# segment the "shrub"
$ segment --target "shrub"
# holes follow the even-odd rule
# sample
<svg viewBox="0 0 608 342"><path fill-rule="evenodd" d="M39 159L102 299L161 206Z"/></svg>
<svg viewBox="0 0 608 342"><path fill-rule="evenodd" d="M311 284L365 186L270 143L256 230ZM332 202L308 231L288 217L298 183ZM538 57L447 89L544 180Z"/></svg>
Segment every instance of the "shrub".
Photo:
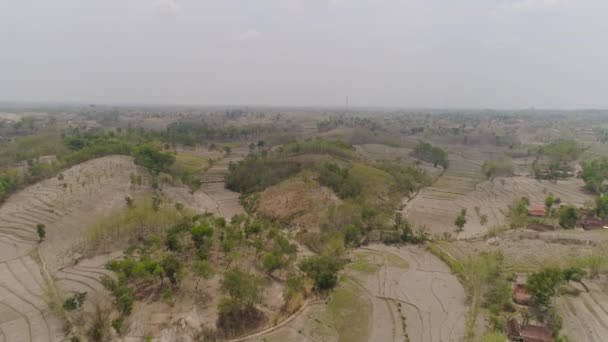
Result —
<svg viewBox="0 0 608 342"><path fill-rule="evenodd" d="M68 311L71 311L79 308L83 305L85 300L87 296L87 292L79 292L71 296L66 299L65 300L63 304L63 308Z"/></svg>

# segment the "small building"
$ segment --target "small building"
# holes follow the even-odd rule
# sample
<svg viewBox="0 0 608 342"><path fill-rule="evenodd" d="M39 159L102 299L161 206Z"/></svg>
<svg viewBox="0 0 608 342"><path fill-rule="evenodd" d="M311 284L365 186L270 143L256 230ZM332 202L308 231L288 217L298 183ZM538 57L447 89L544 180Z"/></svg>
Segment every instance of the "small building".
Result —
<svg viewBox="0 0 608 342"><path fill-rule="evenodd" d="M585 217L584 217L578 222L580 227L581 227L585 230L592 230L604 228L608 228L608 219L603 220L597 217L593 216L587 216Z"/></svg>
<svg viewBox="0 0 608 342"><path fill-rule="evenodd" d="M528 324L522 326L516 319L512 319L507 322L507 335L510 341L517 342L553 342L552 332L547 328L543 326L532 325Z"/></svg>
<svg viewBox="0 0 608 342"><path fill-rule="evenodd" d="M512 297L514 302L520 305L522 305L529 306L532 302L532 298L530 294L526 292L525 285L523 284L514 284L513 286Z"/></svg>
<svg viewBox="0 0 608 342"><path fill-rule="evenodd" d="M518 320L514 318L511 318L507 323L507 337L508 337L510 341L521 341L521 328Z"/></svg>
<svg viewBox="0 0 608 342"><path fill-rule="evenodd" d="M526 325L522 327L521 332L522 342L553 342L553 337L551 332L548 328L541 326L530 325Z"/></svg>
<svg viewBox="0 0 608 342"><path fill-rule="evenodd" d="M536 204L535 205L531 205L528 209L528 214L529 216L538 217L545 217L546 213L546 209L544 205L540 205Z"/></svg>

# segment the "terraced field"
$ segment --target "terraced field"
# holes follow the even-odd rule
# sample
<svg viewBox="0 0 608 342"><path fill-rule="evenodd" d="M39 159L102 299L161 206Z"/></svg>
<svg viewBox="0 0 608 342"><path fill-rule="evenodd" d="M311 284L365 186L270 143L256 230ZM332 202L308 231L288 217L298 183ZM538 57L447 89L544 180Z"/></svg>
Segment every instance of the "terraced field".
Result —
<svg viewBox="0 0 608 342"><path fill-rule="evenodd" d="M458 202L459 199L476 189L476 184L483 180L481 172L480 164L474 161L468 160L458 155L450 155L450 166L431 187L424 188L416 197L406 204L404 211L408 219L417 227L424 226L433 234L441 234L445 232L452 232L454 229L453 221L463 207Z"/></svg>
<svg viewBox="0 0 608 342"><path fill-rule="evenodd" d="M256 335L248 341L401 341L405 340L426 342L443 341L460 341L464 335L466 306L464 290L456 278L441 261L426 251L418 247L396 247L381 245L372 245L366 248L355 251L353 257L355 261L349 267L342 279L340 287L334 291L327 304L316 302L306 307L291 320L277 328L263 334Z"/></svg>
<svg viewBox="0 0 608 342"><path fill-rule="evenodd" d="M61 177L46 180L25 189L9 198L0 209L0 329L5 341L58 341L63 339L62 322L53 317L47 301L51 298L54 291L49 277L65 264L72 261L71 246L84 236L86 225L107 209L117 205L124 205L124 197L132 192L130 181L130 174L139 172L130 157L110 156L89 161L65 171ZM78 275L72 270L61 270L54 275L59 279L70 279L88 289L89 287L99 289L101 285L94 278L95 270L82 269ZM46 228L46 239L40 245L41 264L37 263L30 256L38 245L36 224L44 224Z"/></svg>
<svg viewBox="0 0 608 342"><path fill-rule="evenodd" d="M608 334L608 295L606 292L606 279L602 279L597 281L584 281L590 291L585 293L583 287L578 287L583 292L577 296L571 296L565 295L561 296L556 299L556 306L563 319L563 334L569 337L570 341L591 342L596 342L605 341Z"/></svg>
<svg viewBox="0 0 608 342"><path fill-rule="evenodd" d="M489 227L505 224L509 203L523 196L529 197L532 203L544 204L544 200L549 192L560 198L563 204L571 204L581 207L587 201L594 198L583 190L584 182L579 179L573 179L560 180L556 183L536 180L532 178L521 176L484 180L481 175L478 163L456 156L451 156L449 168L432 187L423 189L417 197L406 205L405 212L410 221L417 226L425 226L434 234L453 233L455 229L454 221L462 208L467 210L467 222L464 227L464 231L458 234L458 238L472 238L482 236ZM481 216L487 216L487 223L481 224Z"/></svg>
<svg viewBox="0 0 608 342"><path fill-rule="evenodd" d="M247 155L248 151L246 148L241 147L232 149L231 153L214 164L205 174L202 179L203 185L199 191L207 195L213 202L215 206L215 212L229 220L234 215L244 211L239 201L239 193L231 191L225 188L224 178L228 171L228 165L232 162L237 162L241 160Z"/></svg>

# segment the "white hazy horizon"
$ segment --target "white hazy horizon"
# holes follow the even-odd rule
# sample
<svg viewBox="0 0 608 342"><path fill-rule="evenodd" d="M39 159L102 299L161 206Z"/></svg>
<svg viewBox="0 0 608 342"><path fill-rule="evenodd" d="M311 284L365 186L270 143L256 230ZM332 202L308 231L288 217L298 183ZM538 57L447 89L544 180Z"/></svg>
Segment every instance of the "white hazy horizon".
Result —
<svg viewBox="0 0 608 342"><path fill-rule="evenodd" d="M576 108L608 108L607 84L608 76L608 2L603 0L171 0L88 0L20 1L0 0L0 101L70 102L75 103L288 106L344 106L347 95L351 107L495 108L500 109L535 108L571 109Z"/></svg>

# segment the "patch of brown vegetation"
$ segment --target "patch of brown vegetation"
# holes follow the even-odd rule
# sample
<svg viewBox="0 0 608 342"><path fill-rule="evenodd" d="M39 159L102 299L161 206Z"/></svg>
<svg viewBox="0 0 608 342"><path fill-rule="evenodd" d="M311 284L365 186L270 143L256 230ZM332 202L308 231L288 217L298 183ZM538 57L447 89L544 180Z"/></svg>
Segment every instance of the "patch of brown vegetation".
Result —
<svg viewBox="0 0 608 342"><path fill-rule="evenodd" d="M262 192L256 205L256 211L263 216L273 220L291 224L292 228L312 230L318 230L323 213L332 205L340 201L333 191L325 187L321 187L307 175L302 176L287 180L269 188Z"/></svg>

